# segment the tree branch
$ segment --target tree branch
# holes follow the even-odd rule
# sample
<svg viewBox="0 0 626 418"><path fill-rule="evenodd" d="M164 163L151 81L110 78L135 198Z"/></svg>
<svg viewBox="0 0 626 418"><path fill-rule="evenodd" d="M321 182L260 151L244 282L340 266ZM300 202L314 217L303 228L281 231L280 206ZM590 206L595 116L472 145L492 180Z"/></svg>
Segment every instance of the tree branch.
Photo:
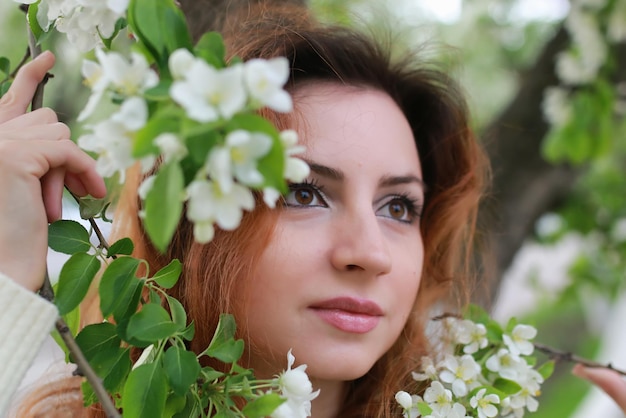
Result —
<svg viewBox="0 0 626 418"><path fill-rule="evenodd" d="M604 368L612 370L626 377L626 371L615 368L611 363L605 364L589 360L572 353L556 349L549 346L538 343L533 343L536 349L546 354L551 358L557 361L563 361L583 364L585 366L593 368Z"/></svg>
<svg viewBox="0 0 626 418"><path fill-rule="evenodd" d="M89 364L72 335L69 328L63 319L60 316L55 323L56 328L64 342L70 352L73 359L78 368L78 372L85 377L92 387L102 406L108 418L120 418L120 415L103 385L101 380ZM43 104L43 96L45 84L48 78L47 75L42 82L38 85L33 97L31 104L31 111L41 108ZM49 301L54 300L54 294L49 277L48 270L46 269L43 285L39 293L44 298ZM32 30L28 29L28 39L30 56L33 60L41 53L41 49L36 40ZM103 237L96 225L98 237ZM91 218L92 226L96 223Z"/></svg>

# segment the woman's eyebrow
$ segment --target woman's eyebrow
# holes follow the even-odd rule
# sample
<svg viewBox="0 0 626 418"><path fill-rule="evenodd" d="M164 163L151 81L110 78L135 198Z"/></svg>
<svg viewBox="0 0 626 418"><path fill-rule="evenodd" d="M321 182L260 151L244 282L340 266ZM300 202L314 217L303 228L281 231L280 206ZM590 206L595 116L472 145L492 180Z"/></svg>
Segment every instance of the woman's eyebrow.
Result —
<svg viewBox="0 0 626 418"><path fill-rule="evenodd" d="M388 187L407 184L416 183L426 191L426 185L422 179L414 175L408 175L399 176L393 175L387 175L381 178L379 182L380 187Z"/></svg>
<svg viewBox="0 0 626 418"><path fill-rule="evenodd" d="M304 160L310 167L311 171L323 177L325 177L331 180L339 181L343 180L345 176L343 172L337 169L326 166L306 160Z"/></svg>

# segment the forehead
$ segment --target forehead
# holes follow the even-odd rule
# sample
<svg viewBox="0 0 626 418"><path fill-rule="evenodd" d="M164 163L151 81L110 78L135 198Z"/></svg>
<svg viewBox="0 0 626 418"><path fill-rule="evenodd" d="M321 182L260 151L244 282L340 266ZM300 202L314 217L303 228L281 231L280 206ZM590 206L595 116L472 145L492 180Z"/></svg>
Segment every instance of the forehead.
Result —
<svg viewBox="0 0 626 418"><path fill-rule="evenodd" d="M415 171L420 169L419 158L411 128L405 116L390 96L383 92L372 88L349 86L327 82L308 83L298 88L293 94L296 114L296 127L307 150L305 154L306 158L338 160L338 154L348 154L366 164L395 162L407 170Z"/></svg>

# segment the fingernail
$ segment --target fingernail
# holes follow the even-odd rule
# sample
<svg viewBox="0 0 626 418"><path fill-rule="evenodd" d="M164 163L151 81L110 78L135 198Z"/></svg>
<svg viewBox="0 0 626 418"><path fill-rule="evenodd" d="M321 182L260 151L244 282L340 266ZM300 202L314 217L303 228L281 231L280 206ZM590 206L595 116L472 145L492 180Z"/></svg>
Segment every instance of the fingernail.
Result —
<svg viewBox="0 0 626 418"><path fill-rule="evenodd" d="M39 60L45 58L43 57L47 57L52 53L48 50L44 51L36 57L36 60Z"/></svg>

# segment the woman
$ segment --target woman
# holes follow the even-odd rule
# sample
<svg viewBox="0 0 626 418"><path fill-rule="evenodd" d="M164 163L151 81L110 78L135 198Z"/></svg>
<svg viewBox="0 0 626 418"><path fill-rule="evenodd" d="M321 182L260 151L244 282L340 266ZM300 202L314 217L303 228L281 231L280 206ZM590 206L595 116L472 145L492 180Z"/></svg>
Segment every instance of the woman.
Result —
<svg viewBox="0 0 626 418"><path fill-rule="evenodd" d="M234 232L218 231L210 245L194 244L191 225L184 220L166 254L160 254L145 240L138 215L137 176L130 176L117 208L114 235L134 238L137 256L147 259L154 271L176 257L184 263L183 280L171 291L184 305L197 330L192 348L199 352L208 345L220 313L232 312L248 345L242 361L260 377L271 377L284 368L285 353L291 348L299 362L307 364L314 387L322 389L311 410L314 417L391 417L400 414L393 394L412 385L411 371L417 369L420 357L430 351L424 332L428 311L436 303L463 303L469 286L476 209L483 189L487 163L469 127L466 105L453 80L427 64L408 60L392 63L389 52L366 37L343 29L320 27L299 10L275 9L255 13L252 19L237 18L224 32L230 53L246 59L287 56L293 71L287 88L293 96L295 111L287 116L264 112L280 129L296 129L308 150L301 156L311 165L311 175L301 184L292 184L279 210L270 210L259 201L255 211L245 216L241 226ZM0 167L1 219L12 219L0 224L0 270L30 290L38 289L44 272L46 221L58 218L63 181L77 194L104 195L104 189L90 159L65 140L70 134L47 110L23 114L35 85L52 65L52 55L45 55L22 70L11 91L0 104ZM48 405L59 397L41 389L35 395Z"/></svg>

